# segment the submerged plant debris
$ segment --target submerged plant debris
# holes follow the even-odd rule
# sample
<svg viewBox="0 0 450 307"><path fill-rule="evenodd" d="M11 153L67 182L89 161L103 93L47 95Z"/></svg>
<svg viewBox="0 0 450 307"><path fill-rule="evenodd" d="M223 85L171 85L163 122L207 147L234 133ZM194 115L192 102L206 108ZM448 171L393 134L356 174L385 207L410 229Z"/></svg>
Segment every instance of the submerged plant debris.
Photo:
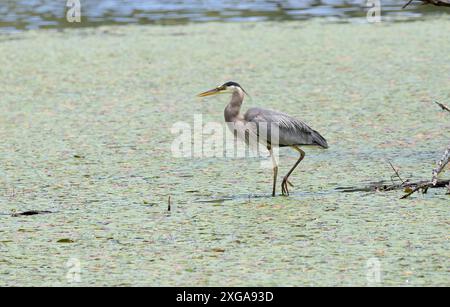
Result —
<svg viewBox="0 0 450 307"><path fill-rule="evenodd" d="M53 213L49 211L35 210L30 210L32 211L27 211L16 213L11 214L12 217L26 216L30 216L42 214L46 214Z"/></svg>

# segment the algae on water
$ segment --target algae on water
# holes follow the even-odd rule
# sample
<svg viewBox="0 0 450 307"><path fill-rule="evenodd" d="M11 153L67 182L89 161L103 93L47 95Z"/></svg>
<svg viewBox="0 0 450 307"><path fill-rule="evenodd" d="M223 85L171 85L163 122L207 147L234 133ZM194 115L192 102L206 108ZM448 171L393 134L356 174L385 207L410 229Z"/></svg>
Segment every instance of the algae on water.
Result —
<svg viewBox="0 0 450 307"><path fill-rule="evenodd" d="M0 160L0 194L1 212L40 210L54 213L17 218L0 214L0 264L0 285L67 285L67 263L78 260L82 285L233 286L366 285L368 265L378 260L381 271L380 285L448 285L448 196L438 192L399 201L400 193L340 193L334 189L391 177L388 159L404 173L419 179L430 170L448 142L449 120L432 102L450 100L450 87L450 19L442 18L408 23L382 23L378 25L338 24L316 21L302 22L225 24L215 23L169 27L149 26L106 27L63 31L35 31L2 37L0 44L1 87L0 138L2 142ZM290 198L270 198L271 170L261 169L259 159L173 159L170 149L174 136L170 129L177 121L193 125L194 114L203 114L204 121L222 122L226 96L202 102L194 97L199 91L229 80L239 81L253 97L243 105L280 109L311 124L329 140L329 150L306 149L306 158L292 178L295 187ZM280 173L284 173L296 159L295 153L281 149ZM54 244L65 237L74 244ZM167 198L171 196L171 212L167 213Z"/></svg>

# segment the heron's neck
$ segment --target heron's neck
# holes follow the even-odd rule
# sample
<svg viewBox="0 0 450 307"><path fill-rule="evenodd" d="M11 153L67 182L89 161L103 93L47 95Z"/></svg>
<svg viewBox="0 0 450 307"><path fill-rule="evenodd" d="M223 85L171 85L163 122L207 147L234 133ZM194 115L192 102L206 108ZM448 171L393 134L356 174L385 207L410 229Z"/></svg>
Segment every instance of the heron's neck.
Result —
<svg viewBox="0 0 450 307"><path fill-rule="evenodd" d="M242 103L244 99L244 94L242 90L238 89L238 90L234 91L230 102L225 109L224 113L226 122L233 122L240 118L240 111Z"/></svg>

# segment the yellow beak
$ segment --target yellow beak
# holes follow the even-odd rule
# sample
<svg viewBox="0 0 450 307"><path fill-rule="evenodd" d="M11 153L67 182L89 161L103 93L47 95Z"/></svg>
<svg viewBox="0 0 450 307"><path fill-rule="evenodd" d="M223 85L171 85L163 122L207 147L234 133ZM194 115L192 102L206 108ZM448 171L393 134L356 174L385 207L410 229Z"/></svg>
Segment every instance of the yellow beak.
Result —
<svg viewBox="0 0 450 307"><path fill-rule="evenodd" d="M196 96L201 97L211 96L214 95L219 94L224 90L219 87L199 94Z"/></svg>

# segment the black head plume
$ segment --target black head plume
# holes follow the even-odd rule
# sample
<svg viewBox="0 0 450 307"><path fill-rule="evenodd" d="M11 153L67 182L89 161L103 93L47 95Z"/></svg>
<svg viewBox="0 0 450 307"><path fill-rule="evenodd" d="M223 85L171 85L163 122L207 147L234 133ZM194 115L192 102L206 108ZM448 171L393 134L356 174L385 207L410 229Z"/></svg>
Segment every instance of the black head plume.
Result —
<svg viewBox="0 0 450 307"><path fill-rule="evenodd" d="M250 97L250 95L243 89L241 85L236 82L233 81L229 81L225 83L221 86L228 87L233 86L238 87L248 96Z"/></svg>

